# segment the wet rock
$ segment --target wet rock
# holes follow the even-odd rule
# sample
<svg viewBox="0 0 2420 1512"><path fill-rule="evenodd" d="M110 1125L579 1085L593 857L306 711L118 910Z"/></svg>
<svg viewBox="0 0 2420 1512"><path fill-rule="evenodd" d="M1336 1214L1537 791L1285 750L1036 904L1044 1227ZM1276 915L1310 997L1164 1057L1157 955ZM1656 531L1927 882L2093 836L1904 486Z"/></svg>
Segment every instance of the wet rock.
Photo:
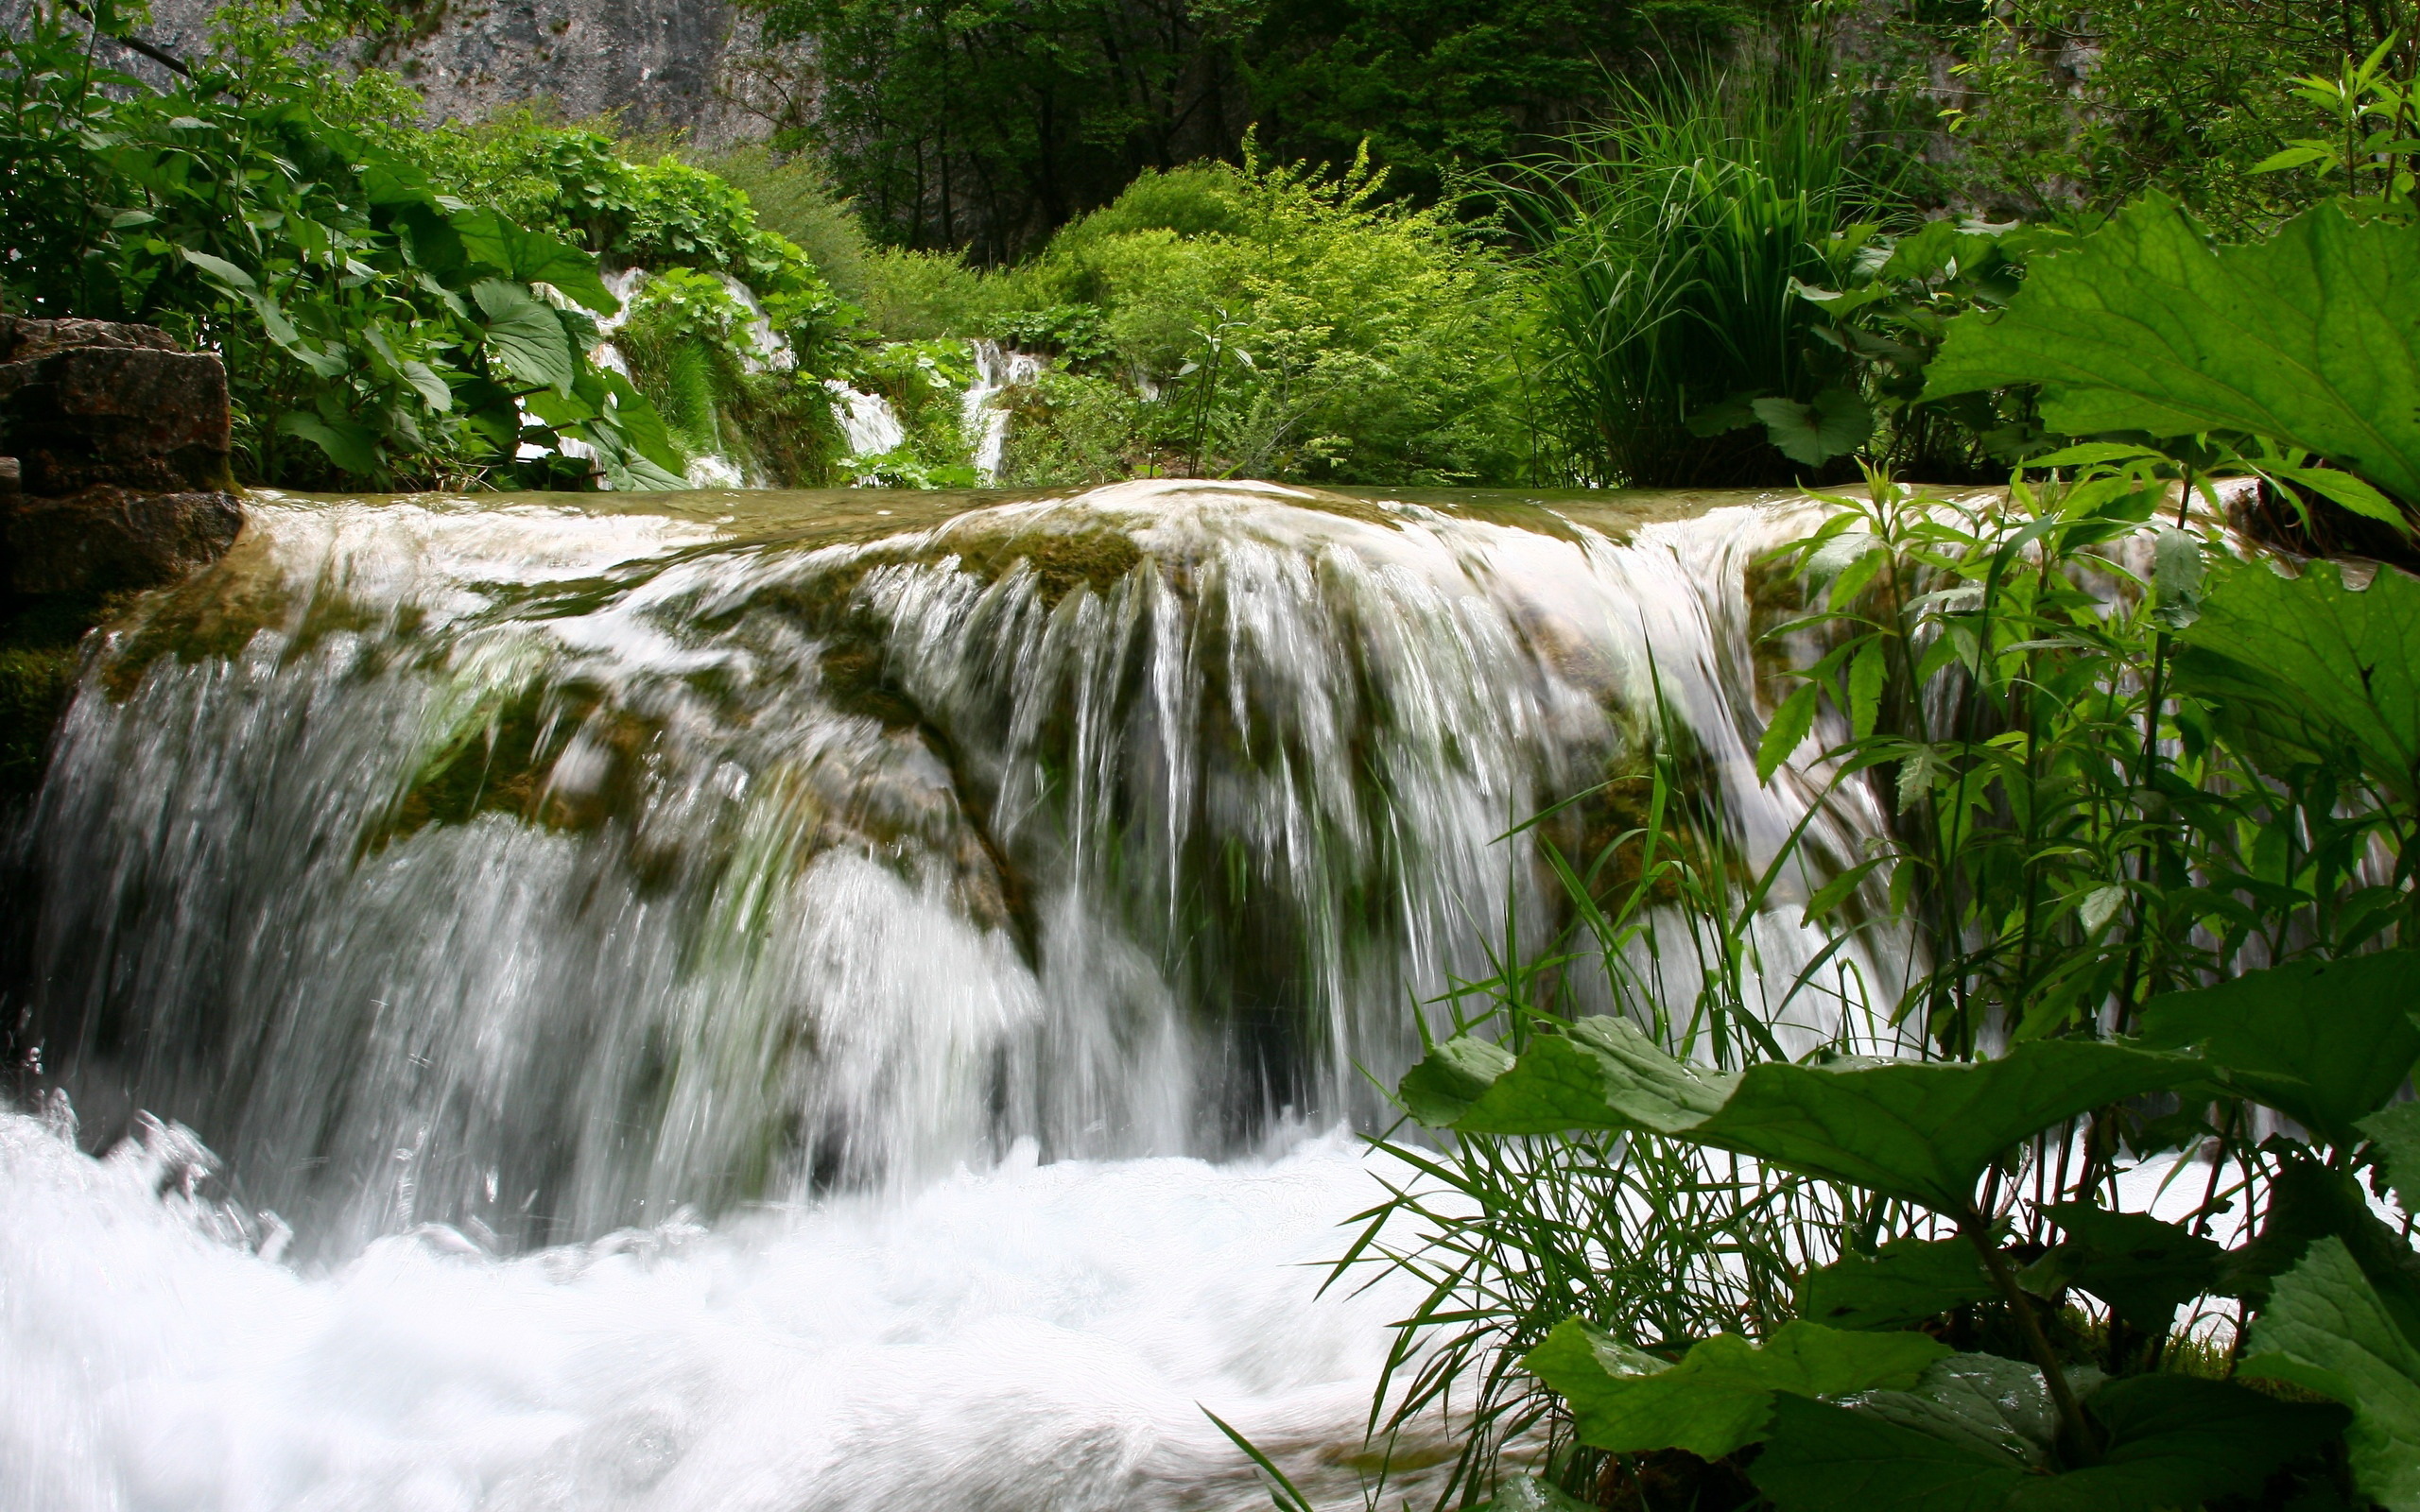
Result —
<svg viewBox="0 0 2420 1512"><path fill-rule="evenodd" d="M22 497L6 521L10 587L19 595L107 593L154 586L174 580L222 557L239 534L244 515L233 493L213 490L153 493L101 483L62 498Z"/></svg>
<svg viewBox="0 0 2420 1512"><path fill-rule="evenodd" d="M83 638L119 594L166 584L218 559L235 541L244 520L229 473L231 415L224 367L214 354L186 352L158 328L78 319L43 320L0 315L0 803L30 791L39 781L52 730L74 694Z"/></svg>
<svg viewBox="0 0 2420 1512"><path fill-rule="evenodd" d="M230 410L224 368L216 354L186 352L156 327L78 319L40 320L0 315L0 451L9 454L15 477L0 486L0 564L11 597L142 589L168 582L222 556L241 527L241 510L229 489Z"/></svg>
<svg viewBox="0 0 2420 1512"><path fill-rule="evenodd" d="M76 319L41 321L0 315L0 446L20 460L24 493L57 497L102 484L164 490L226 488L229 484L230 410L224 368L216 354L185 352L157 328Z"/></svg>

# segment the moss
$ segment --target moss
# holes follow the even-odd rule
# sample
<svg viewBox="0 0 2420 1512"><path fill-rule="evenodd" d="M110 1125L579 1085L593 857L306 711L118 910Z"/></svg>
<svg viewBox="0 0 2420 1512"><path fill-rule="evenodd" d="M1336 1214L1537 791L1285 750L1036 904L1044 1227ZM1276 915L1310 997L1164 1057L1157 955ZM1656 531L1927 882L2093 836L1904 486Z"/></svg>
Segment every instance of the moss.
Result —
<svg viewBox="0 0 2420 1512"><path fill-rule="evenodd" d="M659 732L653 725L619 710L605 710L593 691L532 686L502 696L458 727L452 737L429 756L384 821L364 838L363 852L372 853L432 825L463 824L485 813L499 813L554 831L580 831L601 826L621 804L646 750ZM556 762L580 734L601 749L607 766L599 781L574 792L551 785Z"/></svg>
<svg viewBox="0 0 2420 1512"><path fill-rule="evenodd" d="M1045 606L1054 606L1080 586L1104 595L1144 561L1144 553L1126 534L1113 528L1098 526L1072 531L1029 530L1004 537L950 542L965 571L988 582L999 580L1023 560L1033 575L1036 591Z"/></svg>
<svg viewBox="0 0 2420 1512"><path fill-rule="evenodd" d="M81 663L80 644L85 635L120 606L121 594L66 593L15 597L0 612L0 796L28 795L40 785L53 731L72 700Z"/></svg>
<svg viewBox="0 0 2420 1512"><path fill-rule="evenodd" d="M0 648L0 797L31 793L40 783L51 733L72 699L79 659L74 649Z"/></svg>

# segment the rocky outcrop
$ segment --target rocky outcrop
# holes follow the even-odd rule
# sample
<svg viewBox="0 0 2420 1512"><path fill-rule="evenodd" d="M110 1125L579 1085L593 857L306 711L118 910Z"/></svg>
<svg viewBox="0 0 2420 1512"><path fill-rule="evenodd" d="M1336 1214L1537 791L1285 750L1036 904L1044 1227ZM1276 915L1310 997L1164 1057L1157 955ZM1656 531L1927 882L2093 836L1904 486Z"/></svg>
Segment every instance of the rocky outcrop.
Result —
<svg viewBox="0 0 2420 1512"><path fill-rule="evenodd" d="M112 594L163 585L216 560L232 546L244 522L229 472L231 414L224 366L214 354L187 352L157 328L77 319L38 320L0 315L0 800L29 791L38 781L49 734L74 689L80 640L98 621Z"/></svg>
<svg viewBox="0 0 2420 1512"><path fill-rule="evenodd" d="M541 103L574 122L616 112L631 129L683 132L704 147L763 138L779 126L802 124L807 88L804 48L767 48L756 15L730 0L411 0L394 8L394 29L372 44L366 60L396 72L424 94L431 120L479 120L500 107ZM155 0L143 38L174 57L206 51L211 19L222 0ZM130 52L113 60L141 77L165 77L156 63Z"/></svg>
<svg viewBox="0 0 2420 1512"><path fill-rule="evenodd" d="M215 560L232 545L243 521L229 473L230 409L224 369L216 355L186 352L157 328L83 320L37 320L0 316L0 449L14 464L13 487L0 507L0 564L10 599L62 593L96 593L156 586Z"/></svg>

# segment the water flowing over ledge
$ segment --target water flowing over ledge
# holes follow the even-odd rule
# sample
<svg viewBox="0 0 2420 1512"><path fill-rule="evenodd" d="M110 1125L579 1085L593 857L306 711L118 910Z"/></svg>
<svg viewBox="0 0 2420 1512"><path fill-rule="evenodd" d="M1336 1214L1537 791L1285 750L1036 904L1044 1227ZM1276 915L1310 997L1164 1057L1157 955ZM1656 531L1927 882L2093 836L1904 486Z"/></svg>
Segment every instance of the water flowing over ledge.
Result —
<svg viewBox="0 0 2420 1512"><path fill-rule="evenodd" d="M1314 1271L1374 1187L1338 1126L1380 1116L1359 1067L1389 1082L1418 1048L1409 1003L1485 967L1490 938L1550 928L1555 892L1512 824L1636 767L1655 732L1690 741L1750 853L1769 853L1806 812L1795 780L1758 786L1751 559L1789 527L1788 507L1672 500L1377 499L1245 484L1139 483L1046 498L729 495L534 501L264 501L226 563L121 623L90 670L13 861L37 903L13 999L96 1145L142 1131L101 1165L29 1117L0 1133L12 1435L58 1504L1240 1506L1255 1496L1193 1400L1342 1475L1395 1297L1313 1300ZM201 1158L136 1109L188 1126L223 1159L234 1208L152 1201ZM1759 943L1777 980L1807 958L1787 888ZM1821 815L1812 854L1848 857L1873 815ZM285 1225L315 1280L247 1252Z"/></svg>

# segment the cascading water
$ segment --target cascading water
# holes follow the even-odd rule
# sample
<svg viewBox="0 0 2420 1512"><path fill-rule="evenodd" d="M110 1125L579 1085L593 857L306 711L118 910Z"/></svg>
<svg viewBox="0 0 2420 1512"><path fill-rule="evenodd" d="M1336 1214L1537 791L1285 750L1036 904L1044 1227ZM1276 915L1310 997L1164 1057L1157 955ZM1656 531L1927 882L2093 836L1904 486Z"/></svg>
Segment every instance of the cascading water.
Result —
<svg viewBox="0 0 2420 1512"><path fill-rule="evenodd" d="M1354 1500L1349 1464L1398 1292L1318 1299L1313 1271L1374 1188L1341 1125L1377 1113L1357 1067L1390 1080L1418 1045L1409 1003L1485 967L1487 939L1549 926L1549 891L1506 829L1636 760L1656 699L1689 726L1752 849L1788 833L1807 795L1754 782L1746 563L1776 527L1769 509L1440 507L1248 485L1161 483L1029 500L848 495L365 503L260 499L235 553L206 576L142 606L95 658L15 849L30 965L7 1005L61 1098L0 1125L0 1445L21 1506L1195 1507L1252 1504L1259 1492L1196 1402L1251 1432L1325 1494ZM224 1160L228 1203L201 1200L197 1138ZM1805 959L1778 897L1767 959ZM1840 814L1822 846L1851 854L1858 816Z"/></svg>
<svg viewBox="0 0 2420 1512"><path fill-rule="evenodd" d="M994 402L1010 386L1030 382L1042 373L1046 360L1037 354L1005 350L993 340L977 340L969 344L977 375L962 396L961 427L972 442L971 461L980 481L988 485L998 479L1011 420L1009 411Z"/></svg>

